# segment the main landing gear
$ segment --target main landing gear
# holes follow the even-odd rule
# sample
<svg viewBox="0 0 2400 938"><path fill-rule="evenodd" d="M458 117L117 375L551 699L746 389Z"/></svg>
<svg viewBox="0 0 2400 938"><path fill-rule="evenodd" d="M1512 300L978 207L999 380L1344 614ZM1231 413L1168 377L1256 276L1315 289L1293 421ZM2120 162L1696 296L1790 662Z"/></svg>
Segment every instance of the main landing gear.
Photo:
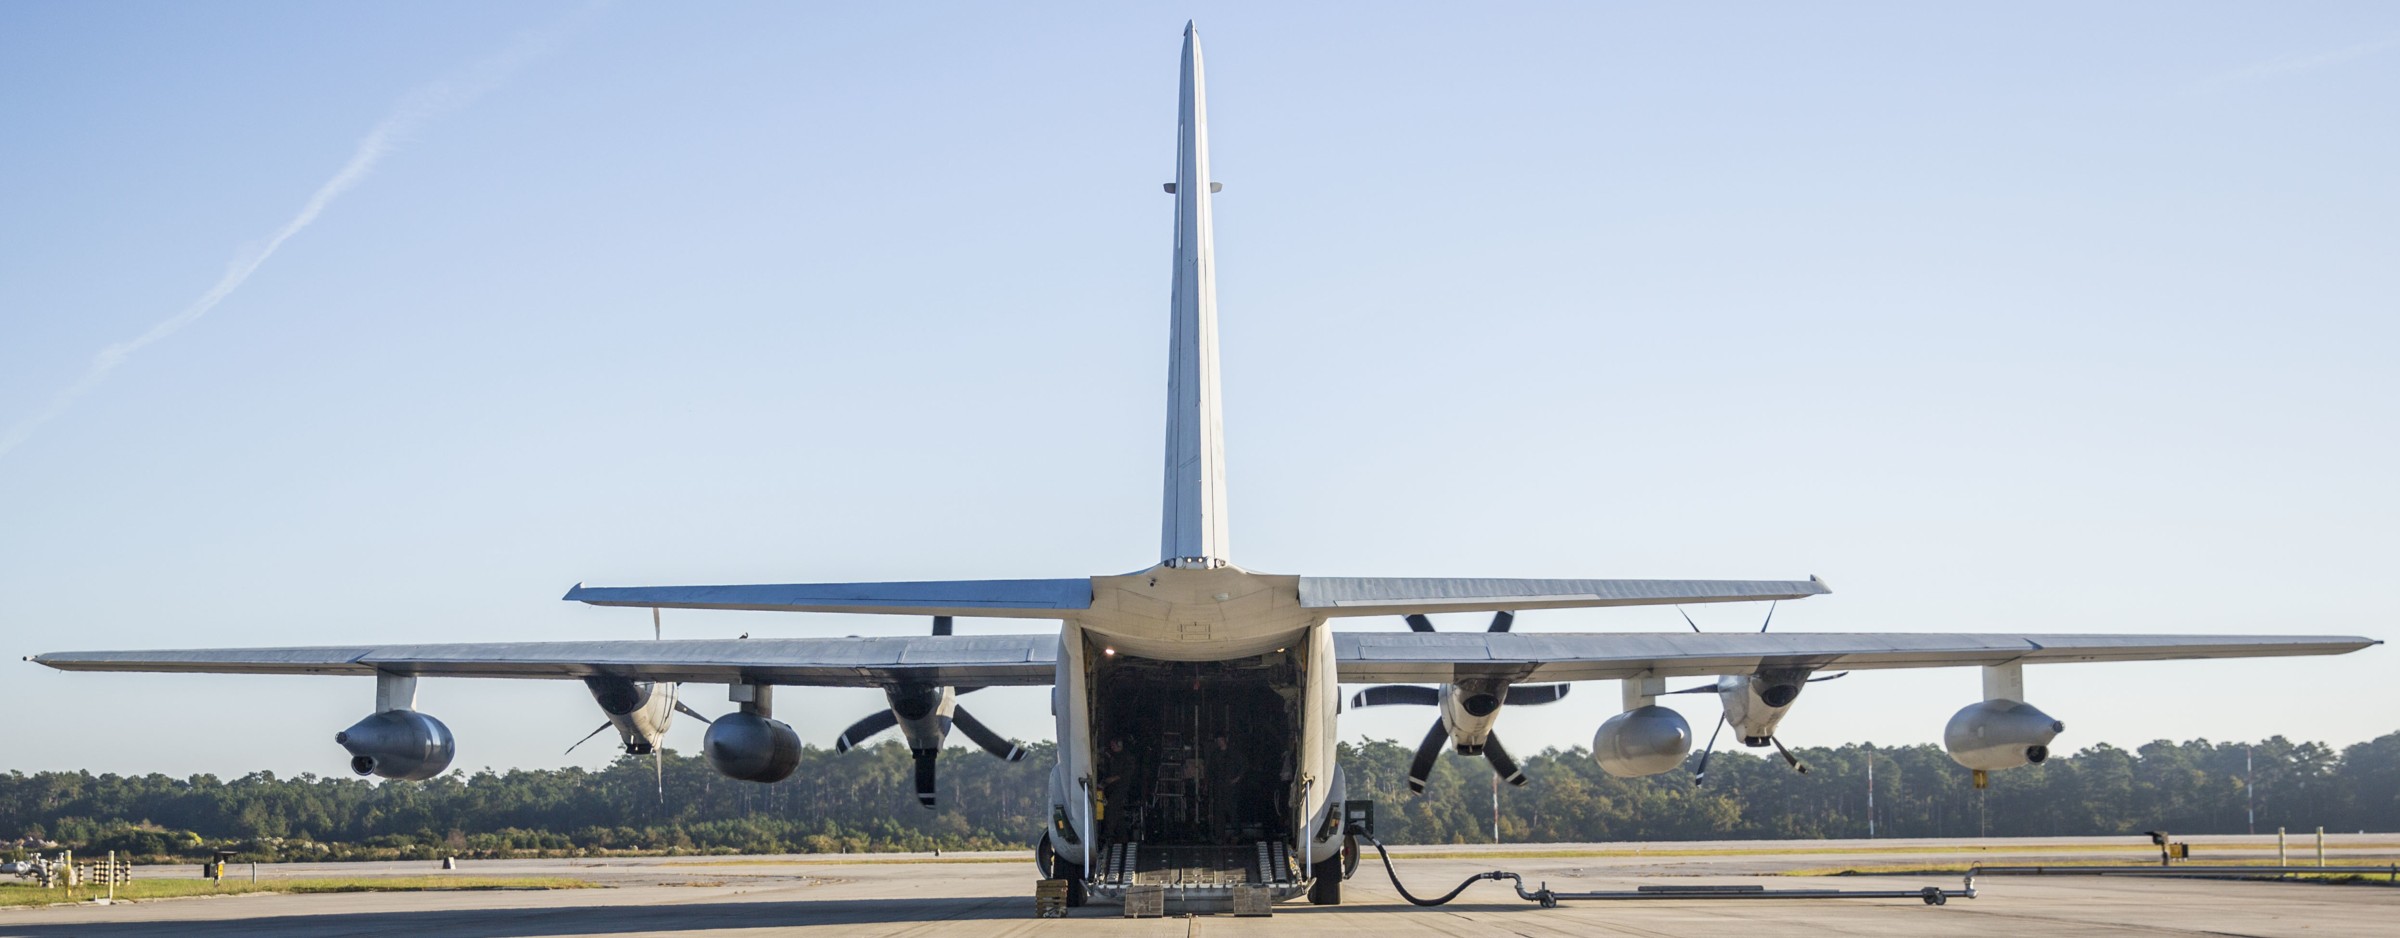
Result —
<svg viewBox="0 0 2400 938"><path fill-rule="evenodd" d="M1087 902L1086 885L1080 865L1063 862L1056 853L1049 834L1045 833L1034 849L1037 867L1044 879L1064 879L1067 885L1066 906L1071 907L1083 907Z"/></svg>
<svg viewBox="0 0 2400 938"><path fill-rule="evenodd" d="M1341 905L1342 882L1354 872L1359 862L1360 850L1355 836L1345 838L1342 850L1317 862L1312 868L1313 879L1308 895L1309 902L1314 905Z"/></svg>

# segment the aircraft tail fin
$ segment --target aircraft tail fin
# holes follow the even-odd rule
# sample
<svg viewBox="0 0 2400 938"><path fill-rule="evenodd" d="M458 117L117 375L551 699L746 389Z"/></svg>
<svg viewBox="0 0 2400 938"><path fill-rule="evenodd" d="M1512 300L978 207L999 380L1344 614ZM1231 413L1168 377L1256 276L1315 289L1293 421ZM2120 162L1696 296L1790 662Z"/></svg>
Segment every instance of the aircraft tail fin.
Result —
<svg viewBox="0 0 2400 938"><path fill-rule="evenodd" d="M1203 58L1195 27L1187 24L1181 74L1177 179L1165 187L1176 199L1169 398L1164 472L1162 564L1177 567L1210 568L1229 564L1218 352L1211 195L1222 187L1209 180Z"/></svg>

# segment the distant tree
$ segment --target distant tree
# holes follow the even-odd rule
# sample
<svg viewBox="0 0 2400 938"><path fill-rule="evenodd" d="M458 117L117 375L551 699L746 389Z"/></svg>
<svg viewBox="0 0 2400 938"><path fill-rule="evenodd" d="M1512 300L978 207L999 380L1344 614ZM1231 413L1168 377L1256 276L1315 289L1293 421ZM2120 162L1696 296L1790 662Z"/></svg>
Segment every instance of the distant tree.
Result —
<svg viewBox="0 0 2400 938"><path fill-rule="evenodd" d="M1056 747L1036 742L1018 764L959 747L942 753L938 811L915 804L911 758L901 743L889 742L845 753L807 747L793 776L772 786L728 781L696 757L669 752L663 760L665 792L649 757L623 757L596 772L578 768L457 771L419 784L256 772L237 779L53 772L0 774L0 845L29 838L161 859L188 859L230 847L253 859L566 855L627 851L696 853L1025 848L1047 824L1046 784ZM2153 742L2130 752L2105 745L1994 775L1983 792L1936 746L1802 749L1808 775L1739 750L1717 753L1706 788L1692 785L1688 769L1631 781L1607 776L1582 748L1544 751L1521 760L1530 785L1501 788L1499 822L1503 839L1522 842L1861 837L1867 832L1865 765L1875 759L1875 831L1886 837L2113 835L2163 828L2182 833L2241 833L2255 802L2260 828L2400 831L2400 732L2339 750L2277 737L2253 743ZM1408 793L1406 774L1413 746L1375 739L1338 747L1351 798L1378 801L1379 835L1388 843L1479 843L1492 838L1492 775L1483 759L1445 754L1421 796Z"/></svg>

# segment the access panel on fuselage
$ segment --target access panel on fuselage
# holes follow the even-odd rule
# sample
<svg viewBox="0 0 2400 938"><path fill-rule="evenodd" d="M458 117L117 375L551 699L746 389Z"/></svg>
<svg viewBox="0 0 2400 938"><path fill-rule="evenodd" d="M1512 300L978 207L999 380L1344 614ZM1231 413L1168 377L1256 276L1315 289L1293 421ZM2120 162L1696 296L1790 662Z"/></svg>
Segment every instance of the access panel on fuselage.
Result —
<svg viewBox="0 0 2400 938"><path fill-rule="evenodd" d="M1300 736L1300 670L1296 654L1280 651L1229 661L1165 661L1110 653L1103 643L1089 648L1094 773L1100 781L1099 843L1220 846L1289 840L1293 829L1294 772Z"/></svg>

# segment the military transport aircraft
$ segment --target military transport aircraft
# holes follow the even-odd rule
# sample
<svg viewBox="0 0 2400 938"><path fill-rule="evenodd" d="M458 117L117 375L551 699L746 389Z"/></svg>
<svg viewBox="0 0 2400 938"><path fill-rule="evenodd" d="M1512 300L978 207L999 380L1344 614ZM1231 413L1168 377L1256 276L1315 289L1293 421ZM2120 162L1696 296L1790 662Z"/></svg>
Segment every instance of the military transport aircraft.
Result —
<svg viewBox="0 0 2400 938"><path fill-rule="evenodd" d="M1803 599L1830 591L1818 578L1755 581L1324 577L1254 572L1231 562L1221 418L1210 177L1201 45L1187 25L1182 52L1174 236L1162 542L1157 562L1130 573L1056 579L644 587L575 586L563 598L603 606L926 616L935 624L925 636L379 645L51 653L31 659L59 670L352 675L374 678L374 712L336 737L358 774L424 780L445 770L455 750L449 729L417 708L417 679L429 676L582 680L632 752L650 752L676 709L677 683L724 684L737 708L709 725L703 751L718 771L737 779L772 783L792 773L802 741L772 714L778 687L881 687L890 705L844 733L844 746L896 725L919 756L918 793L932 804L932 758L953 726L996 756L1022 754L957 706L960 695L988 685L1050 685L1058 746L1036 858L1050 876L1068 880L1071 901L1118 900L1135 884L1183 882L1171 899L1183 908L1223 907L1237 887L1265 888L1274 898L1340 902L1346 780L1335 758L1341 682L1420 685L1369 690L1359 703L1432 703L1441 712L1411 771L1421 781L1444 746L1486 757L1505 779L1524 782L1493 729L1505 704L1555 701L1564 682L1621 681L1623 711L1598 727L1592 754L1613 775L1652 776L1682 767L1695 735L1676 711L1655 704L1668 678L1713 676L1746 740L1763 746L1802 685L1822 670L1980 666L1984 698L1957 712L1944 737L1951 755L1977 773L2041 761L2063 725L2026 702L2022 672L2027 664L2337 654L2376 644L2350 636L1706 633L1525 633L1511 630L1515 614L1529 610ZM952 616L1054 621L1056 629L1016 635L952 635ZM1425 614L1497 613L1485 632L1435 632ZM1410 632L1341 633L1334 622L1365 617L1409 617Z"/></svg>

